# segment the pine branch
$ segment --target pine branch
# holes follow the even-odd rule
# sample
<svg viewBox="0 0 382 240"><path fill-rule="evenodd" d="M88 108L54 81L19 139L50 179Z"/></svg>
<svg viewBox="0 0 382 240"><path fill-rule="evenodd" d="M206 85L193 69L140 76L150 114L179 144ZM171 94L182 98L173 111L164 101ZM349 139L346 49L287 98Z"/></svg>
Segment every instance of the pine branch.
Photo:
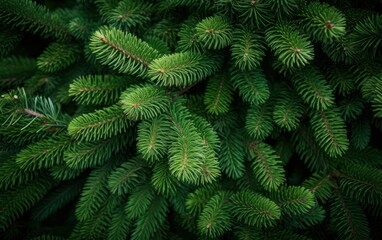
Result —
<svg viewBox="0 0 382 240"><path fill-rule="evenodd" d="M49 98L39 96L32 98L26 93L24 87L10 92L7 94L2 95L2 99L0 99L0 106L3 105L3 107L0 111L8 117L5 120L2 124L14 125L21 128L16 130L20 133L24 133L26 138L30 137L25 133L29 133L33 136L37 137L35 133L41 132L42 135L49 133L62 131L64 127L66 128L68 120L68 116L62 113L59 106L53 103L51 99Z"/></svg>
<svg viewBox="0 0 382 240"><path fill-rule="evenodd" d="M220 164L221 169L223 173L224 173L231 178L236 179L241 178L244 174L245 168L244 164L245 156L244 148L242 144L243 138L239 131L235 131L231 133L224 132L220 133L221 145L218 157Z"/></svg>
<svg viewBox="0 0 382 240"><path fill-rule="evenodd" d="M84 239L88 238L95 239L106 239L107 235L107 231L109 226L109 222L111 221L111 214L114 209L122 202L121 198L115 195L110 195L106 200L102 207L95 214L95 215L88 219L79 222L75 227L70 235L69 239Z"/></svg>
<svg viewBox="0 0 382 240"><path fill-rule="evenodd" d="M144 25L146 23L150 20L150 15L153 10L153 5L148 3L144 3L143 1L129 0L120 1L116 7L107 11L105 11L104 16L106 22L113 26L117 28L124 29L133 29L140 25Z"/></svg>
<svg viewBox="0 0 382 240"><path fill-rule="evenodd" d="M86 170L84 169L77 169L79 168L74 169L69 167L65 164L60 164L62 165L57 165L53 166L50 170L50 174L55 180L59 181L63 181L75 179L75 178L80 176Z"/></svg>
<svg viewBox="0 0 382 240"><path fill-rule="evenodd" d="M292 138L294 147L296 151L308 167L314 171L326 171L330 167L330 163L328 160L329 156L325 152L319 145L316 140L314 136L313 130L303 125L298 131L293 134Z"/></svg>
<svg viewBox="0 0 382 240"><path fill-rule="evenodd" d="M177 35L179 28L178 22L174 19L170 17L171 18L160 18L161 20L154 25L152 27L150 33L151 34L157 37L162 40L172 49L174 49L177 41Z"/></svg>
<svg viewBox="0 0 382 240"><path fill-rule="evenodd" d="M98 110L92 113L83 114L75 118L69 123L68 128L68 134L73 138L78 140L91 141L96 141L104 139L107 139L126 132L131 125L131 123L128 119L119 105L116 104L109 107Z"/></svg>
<svg viewBox="0 0 382 240"><path fill-rule="evenodd" d="M143 215L138 218L134 229L130 238L136 240L145 239L149 239L156 236L164 235L160 233L161 229L166 227L165 220L166 222L166 216L168 209L168 204L166 200L162 197L158 196L152 200L147 210Z"/></svg>
<svg viewBox="0 0 382 240"><path fill-rule="evenodd" d="M259 182L266 190L270 191L278 189L285 180L285 175L284 177L285 172L282 166L281 167L281 162L272 147L264 143L255 141L249 145L249 154L252 159L252 163L251 166L256 178Z"/></svg>
<svg viewBox="0 0 382 240"><path fill-rule="evenodd" d="M341 95L344 96L348 95L352 93L356 90L356 84L354 76L349 72L347 70L344 66L338 67L334 67L334 69L331 65L330 68L326 69L325 70L327 78L329 83L335 91L336 92Z"/></svg>
<svg viewBox="0 0 382 240"><path fill-rule="evenodd" d="M382 174L382 170L358 164L350 164L341 168L341 173L339 179L339 190L346 196L350 198L358 201L365 205L381 205L382 191L382 185L380 181Z"/></svg>
<svg viewBox="0 0 382 240"><path fill-rule="evenodd" d="M6 192L2 192L0 195L0 213L1 211L0 220L0 231L6 230L9 225L15 220L19 217L23 215L27 210L35 204L49 191L52 186L52 181L47 177L41 174L39 178Z"/></svg>
<svg viewBox="0 0 382 240"><path fill-rule="evenodd" d="M168 111L170 102L170 100L165 90L162 88L149 84L141 86L137 85L129 87L126 91L122 93L121 98L122 109L129 119L133 120L152 119L158 116L162 113Z"/></svg>
<svg viewBox="0 0 382 240"><path fill-rule="evenodd" d="M0 90L8 86L13 87L19 86L35 73L37 69L35 60L30 58L24 57L7 57L0 60L0 85L1 83Z"/></svg>
<svg viewBox="0 0 382 240"><path fill-rule="evenodd" d="M312 60L314 56L313 45L309 40L307 36L298 31L296 26L289 23L280 23L269 29L265 34L266 40L269 46L274 52L280 62L288 68L299 67L305 66Z"/></svg>
<svg viewBox="0 0 382 240"><path fill-rule="evenodd" d="M108 186L111 193L119 195L124 195L129 193L137 186L142 183L147 181L148 175L147 170L143 161L139 159L133 159L127 162L126 162L116 169L111 173L108 179Z"/></svg>
<svg viewBox="0 0 382 240"><path fill-rule="evenodd" d="M64 163L63 158L64 152L69 146L72 143L66 134L61 134L29 145L17 154L16 161L17 165L22 169L29 171L34 171L38 169L47 169L53 166L58 165Z"/></svg>
<svg viewBox="0 0 382 240"><path fill-rule="evenodd" d="M327 111L321 110L317 111L313 113L311 120L311 125L314 132L315 138L319 145L329 156L334 157L342 156L348 149L349 145L349 141L347 137L347 133L344 121L340 117L337 109L333 108Z"/></svg>
<svg viewBox="0 0 382 240"><path fill-rule="evenodd" d="M100 105L110 105L116 103L118 100L122 91L125 90L130 83L121 77L112 75L90 75L86 76L81 76L77 78L70 84L69 93L70 96L73 96L75 101L80 104L93 105L91 104Z"/></svg>
<svg viewBox="0 0 382 240"><path fill-rule="evenodd" d="M366 217L364 213L357 203L351 200L346 198L337 192L331 203L331 215L332 223L335 227L339 237L346 239L370 239L369 234L370 229L368 228Z"/></svg>
<svg viewBox="0 0 382 240"><path fill-rule="evenodd" d="M354 31L349 37L356 46L361 49L365 53L370 53L373 58L376 57L378 49L379 49L382 43L382 30L381 26L382 20L382 15L376 15L372 14L372 15L360 22L355 26Z"/></svg>
<svg viewBox="0 0 382 240"><path fill-rule="evenodd" d="M13 188L17 187L23 184L25 184L37 178L40 174L40 172L36 171L27 171L24 169L19 168L19 167L16 162L14 157L9 157L5 159L7 160L2 160L0 163L0 188L2 191L6 191Z"/></svg>
<svg viewBox="0 0 382 240"><path fill-rule="evenodd" d="M96 169L91 172L87 179L82 191L75 210L76 218L81 222L85 222L88 220L92 220L93 217L96 217L98 212L102 209L108 198L110 194L109 193L107 185L107 181L108 177L112 170L110 165L106 165Z"/></svg>
<svg viewBox="0 0 382 240"><path fill-rule="evenodd" d="M228 202L228 192L219 192L210 199L205 206L202 211L198 220L198 229L201 235L203 236L215 238L221 236L228 230L231 228L231 219L229 207L226 203Z"/></svg>
<svg viewBox="0 0 382 240"><path fill-rule="evenodd" d="M201 137L191 119L191 116L187 109L181 105L181 103L177 102L172 106L170 118L172 123L172 138L173 140L169 150L169 160L170 170L172 173L178 180L191 183L198 183L202 174L202 167L204 155L204 147Z"/></svg>
<svg viewBox="0 0 382 240"><path fill-rule="evenodd" d="M249 24L258 28L261 28L266 26L273 22L273 17L274 15L269 2L263 0L260 0L256 1L232 1L232 5L233 9L237 12L241 20L245 23Z"/></svg>
<svg viewBox="0 0 382 240"><path fill-rule="evenodd" d="M300 120L304 112L304 107L300 99L296 97L295 93L287 89L281 89L278 93L277 99L275 105L273 112L273 120L277 125L290 131L297 129L300 123Z"/></svg>
<svg viewBox="0 0 382 240"><path fill-rule="evenodd" d="M196 25L195 29L196 31L196 36L203 45L208 49L219 49L223 48L227 46L231 43L232 39L232 28L228 20L221 16L218 15L210 17L204 19Z"/></svg>
<svg viewBox="0 0 382 240"><path fill-rule="evenodd" d="M156 50L152 48L145 42L133 35L114 28L106 27L102 27L91 36L89 47L96 56L99 61L104 65L107 65L121 73L128 73L141 76L144 76L149 67L149 65L154 59L159 57L160 55Z"/></svg>
<svg viewBox="0 0 382 240"><path fill-rule="evenodd" d="M78 45L70 44L64 44L56 42L50 44L38 58L37 63L39 70L46 72L56 72L62 70L66 68L72 64L78 59L80 50Z"/></svg>
<svg viewBox="0 0 382 240"><path fill-rule="evenodd" d="M228 112L230 106L233 99L232 92L232 87L230 83L229 78L226 73L215 75L215 76L208 80L207 86L204 97L204 102L207 108L208 112L217 115Z"/></svg>
<svg viewBox="0 0 382 240"><path fill-rule="evenodd" d="M237 193L231 197L232 207L232 213L239 221L243 222L247 225L252 226L259 228L268 228L273 226L276 224L276 220L280 219L281 215L280 209L275 203L259 194L252 192L248 191L246 192L242 191Z"/></svg>
<svg viewBox="0 0 382 240"><path fill-rule="evenodd" d="M138 150L142 155L144 159L149 161L158 160L162 158L167 154L168 150L168 146L169 142L167 138L167 134L170 129L170 123L168 118L162 116L151 120L146 120L141 122L138 127L138 133L137 140L138 138L137 146Z"/></svg>
<svg viewBox="0 0 382 240"><path fill-rule="evenodd" d="M218 69L220 61L216 58L203 55L198 53L184 52L182 53L176 53L164 56L160 58L156 59L151 63L149 67L150 69L148 73L152 81L158 85L163 86L168 86L185 87L194 83L202 80L213 73Z"/></svg>
<svg viewBox="0 0 382 240"><path fill-rule="evenodd" d="M272 10L273 9L275 9L278 18L281 19L287 17L291 18L296 15L296 12L302 7L298 4L301 3L297 0L270 0Z"/></svg>
<svg viewBox="0 0 382 240"><path fill-rule="evenodd" d="M127 216L123 209L119 208L116 208L113 213L111 218L111 222L108 230L108 234L107 239L110 240L123 240L127 239L130 233L131 229L132 222L131 221Z"/></svg>
<svg viewBox="0 0 382 240"><path fill-rule="evenodd" d="M272 105L268 103L266 103L259 106L260 105L253 105L249 108L247 113L245 127L249 134L257 140L263 140L270 135L274 127L273 125L272 112Z"/></svg>
<svg viewBox="0 0 382 240"><path fill-rule="evenodd" d="M208 185L196 189L188 195L185 204L186 204L187 212L194 216L199 216L210 199L216 194L217 194L218 187L215 185Z"/></svg>
<svg viewBox="0 0 382 240"><path fill-rule="evenodd" d="M33 33L38 33L45 37L54 37L60 39L66 39L70 37L70 35L62 21L51 13L49 11L46 7L38 4L30 0L13 1L1 0L0 4L2 7L0 10L0 19L8 25L12 25L16 27L19 27L23 30L29 31Z"/></svg>
<svg viewBox="0 0 382 240"><path fill-rule="evenodd" d="M271 199L277 203L280 207L282 212L290 216L304 214L308 212L315 205L314 196L311 191L302 187L290 186L286 188L281 188L279 191L271 193Z"/></svg>
<svg viewBox="0 0 382 240"><path fill-rule="evenodd" d="M306 229L313 226L317 225L323 222L326 216L325 211L321 206L317 205L310 208L309 212L300 215L296 215L291 217L286 217L285 219L285 223L295 228L302 229Z"/></svg>
<svg viewBox="0 0 382 240"><path fill-rule="evenodd" d="M311 191L319 201L324 202L325 202L332 196L333 190L333 184L331 181L331 175L317 174L313 174L311 177L304 181L303 186Z"/></svg>
<svg viewBox="0 0 382 240"><path fill-rule="evenodd" d="M334 97L333 93L331 89L327 83L323 75L316 69L305 68L304 70L295 75L292 79L292 81L298 94L300 95L304 102L308 104L313 108L319 110L324 110L333 105L334 101Z"/></svg>
<svg viewBox="0 0 382 240"><path fill-rule="evenodd" d="M153 173L152 177L151 182L155 190L161 194L165 196L169 196L174 197L174 195L178 192L181 185L180 181L175 178L172 174L169 168L168 162L166 161L162 161L156 163L153 169Z"/></svg>
<svg viewBox="0 0 382 240"><path fill-rule="evenodd" d="M201 20L197 18L191 18L182 23L178 33L179 39L177 45L177 52L197 52L201 53L205 52L205 48L198 38L197 36L197 32L195 28L198 23Z"/></svg>
<svg viewBox="0 0 382 240"><path fill-rule="evenodd" d="M120 135L113 138L99 141L95 142L77 142L71 145L70 148L65 151L64 156L64 160L66 165L71 168L77 170L96 167L104 165L111 157L119 152L126 147L127 139Z"/></svg>
<svg viewBox="0 0 382 240"><path fill-rule="evenodd" d="M234 88L238 91L243 100L253 105L259 105L265 102L269 98L270 94L269 84L262 70L260 69L256 69L252 71L244 71L235 70L231 72L231 79L233 83Z"/></svg>
<svg viewBox="0 0 382 240"><path fill-rule="evenodd" d="M369 145L371 138L371 125L369 121L367 120L358 120L360 121L356 121L352 124L351 131L351 137L350 141L351 145L355 148L360 150L364 149Z"/></svg>
<svg viewBox="0 0 382 240"><path fill-rule="evenodd" d="M306 32L310 34L312 38L316 39L318 41L327 42L331 42L342 37L346 32L346 23L345 16L336 8L324 3L313 2L308 5L304 10L302 14L303 18L302 24L306 31Z"/></svg>
<svg viewBox="0 0 382 240"><path fill-rule="evenodd" d="M138 219L144 215L150 209L150 205L155 198L158 197L155 193L154 190L150 184L150 183L145 182L147 183L141 185L134 189L134 191L130 196L125 206L125 211L127 215L130 219Z"/></svg>
<svg viewBox="0 0 382 240"><path fill-rule="evenodd" d="M263 38L257 33L252 33L252 30L244 27L245 26L239 26L241 27L234 30L233 35L233 40L231 48L232 59L233 59L235 64L239 69L243 71L248 70L255 70L260 64L265 54L265 42Z"/></svg>

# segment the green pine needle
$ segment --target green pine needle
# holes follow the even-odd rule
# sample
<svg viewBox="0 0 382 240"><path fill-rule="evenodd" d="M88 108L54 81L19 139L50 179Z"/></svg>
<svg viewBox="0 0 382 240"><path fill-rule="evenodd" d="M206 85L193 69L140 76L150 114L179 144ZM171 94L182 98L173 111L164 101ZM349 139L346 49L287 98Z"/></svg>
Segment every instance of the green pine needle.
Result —
<svg viewBox="0 0 382 240"><path fill-rule="evenodd" d="M133 35L111 27L102 27L91 36L90 43L89 45L91 50L96 56L96 57L103 65L107 65L121 73L128 73L143 76L145 75L149 65L154 59L159 57L160 55L156 50L151 47L145 42Z"/></svg>
<svg viewBox="0 0 382 240"><path fill-rule="evenodd" d="M163 88L157 87L153 85L147 84L148 85L141 86L135 85L130 87L122 93L121 97L121 101L123 111L127 116L127 118L133 120L152 119L158 116L162 113L168 111L169 107L170 100L166 92Z"/></svg>

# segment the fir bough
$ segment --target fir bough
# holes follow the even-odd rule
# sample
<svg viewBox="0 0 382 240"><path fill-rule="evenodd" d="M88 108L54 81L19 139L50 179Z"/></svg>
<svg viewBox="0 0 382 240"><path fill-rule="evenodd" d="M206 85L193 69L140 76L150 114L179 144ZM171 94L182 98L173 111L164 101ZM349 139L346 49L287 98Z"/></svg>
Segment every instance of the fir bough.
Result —
<svg viewBox="0 0 382 240"><path fill-rule="evenodd" d="M93 0L59 1L0 0L0 208L0 237L4 239L265 239L382 239L379 229L382 224L382 145L379 136L382 130L382 6L380 1L230 0Z"/></svg>

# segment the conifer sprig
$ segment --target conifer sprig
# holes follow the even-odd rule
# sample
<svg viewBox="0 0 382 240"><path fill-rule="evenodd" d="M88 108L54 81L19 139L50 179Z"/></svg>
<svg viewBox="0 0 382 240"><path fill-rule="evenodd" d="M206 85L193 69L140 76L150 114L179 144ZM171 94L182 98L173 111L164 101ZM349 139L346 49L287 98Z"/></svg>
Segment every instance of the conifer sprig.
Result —
<svg viewBox="0 0 382 240"><path fill-rule="evenodd" d="M267 31L265 36L267 42L269 46L274 52L279 61L283 63L287 68L299 67L307 65L314 57L314 51L313 46L307 36L299 31L296 26L290 23L280 23L271 28Z"/></svg>
<svg viewBox="0 0 382 240"><path fill-rule="evenodd" d="M107 65L121 73L128 73L143 76L145 75L151 61L160 56L159 53L145 42L133 35L111 27L102 27L92 35L89 46L91 50L102 64Z"/></svg>
<svg viewBox="0 0 382 240"><path fill-rule="evenodd" d="M60 19L55 16L44 6L36 3L30 0L12 1L2 0L0 4L2 7L0 10L0 19L5 23L14 27L19 27L23 30L29 31L33 33L38 33L45 37L55 37L61 39L65 39L71 36L70 35L65 26L64 22Z"/></svg>
<svg viewBox="0 0 382 240"><path fill-rule="evenodd" d="M316 2L312 2L305 8L302 14L304 18L303 23L307 33L311 35L316 41L330 42L343 36L346 32L346 23L345 16L337 9L327 4L320 3Z"/></svg>
<svg viewBox="0 0 382 240"><path fill-rule="evenodd" d="M219 66L220 61L218 59L197 53L185 52L180 53L176 53L164 56L160 58L154 60L150 65L149 75L152 81L156 84L162 86L168 86L185 87L202 80L217 70Z"/></svg>
<svg viewBox="0 0 382 240"><path fill-rule="evenodd" d="M139 85L129 87L126 91L122 93L120 101L122 105L122 109L129 119L134 120L151 119L158 116L169 109L170 100L169 97L163 88L156 87L156 86L149 84L143 86L137 86Z"/></svg>
<svg viewBox="0 0 382 240"><path fill-rule="evenodd" d="M229 23L228 19L218 15L211 17L207 18L198 23L195 28L196 30L196 36L203 45L208 49L220 49L227 46L231 43L232 39L232 28Z"/></svg>
<svg viewBox="0 0 382 240"><path fill-rule="evenodd" d="M378 134L382 129L382 49L380 1L362 1L248 0L84 0L70 1L0 0L0 239L33 239L37 240L88 239L240 239L380 239L378 226L382 213L382 152Z"/></svg>

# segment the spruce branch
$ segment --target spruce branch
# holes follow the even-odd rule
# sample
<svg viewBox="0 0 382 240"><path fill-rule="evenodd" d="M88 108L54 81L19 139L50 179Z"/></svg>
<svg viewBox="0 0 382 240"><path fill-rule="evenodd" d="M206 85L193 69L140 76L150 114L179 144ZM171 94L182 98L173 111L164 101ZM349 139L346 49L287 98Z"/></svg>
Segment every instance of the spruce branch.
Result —
<svg viewBox="0 0 382 240"><path fill-rule="evenodd" d="M106 21L111 25L117 28L122 29L133 29L133 28L144 24L150 20L150 14L153 10L153 5L148 3L144 3L143 1L129 0L123 0L125 1L120 1L116 7L105 12L104 17Z"/></svg>
<svg viewBox="0 0 382 240"><path fill-rule="evenodd" d="M110 165L105 165L105 166L95 169L91 172L86 181L82 192L77 204L75 212L76 217L80 222L84 222L87 220L91 219L97 215L98 211L102 209L103 206L108 198L109 194L107 186L107 179L112 169Z"/></svg>
<svg viewBox="0 0 382 240"><path fill-rule="evenodd" d="M231 73L231 80L236 91L237 90L244 101L248 102L253 105L259 105L265 102L269 98L270 94L269 83L266 78L262 70L260 69L255 69L251 71L247 71L233 70Z"/></svg>
<svg viewBox="0 0 382 240"><path fill-rule="evenodd" d="M285 180L285 172L282 166L278 156L275 151L272 147L264 143L255 141L248 146L249 150L249 155L252 159L252 163L251 165L252 169L255 174L256 178L259 182L266 190L270 191L278 189Z"/></svg>
<svg viewBox="0 0 382 240"><path fill-rule="evenodd" d="M236 66L241 70L253 70L259 66L265 54L265 42L262 36L258 33L252 33L252 29L246 28L243 26L239 26L241 27L235 29L233 33L233 40L231 48L232 57L234 61Z"/></svg>
<svg viewBox="0 0 382 240"><path fill-rule="evenodd" d="M55 165L63 164L63 157L64 151L70 146L71 142L66 133L64 133L29 145L17 154L16 161L17 165L22 169L30 171L34 171L38 169L47 169Z"/></svg>
<svg viewBox="0 0 382 240"><path fill-rule="evenodd" d="M232 1L232 7L238 14L241 20L245 23L249 24L258 28L261 28L266 26L273 22L273 18L274 14L268 1L261 0L257 0L255 1Z"/></svg>
<svg viewBox="0 0 382 240"><path fill-rule="evenodd" d="M98 167L103 165L110 160L110 158L118 153L126 147L128 140L120 135L113 138L98 141L94 142L76 142L76 144L72 144L69 149L65 150L64 157L65 164L69 167L73 169L80 170L82 169Z"/></svg>
<svg viewBox="0 0 382 240"><path fill-rule="evenodd" d="M265 36L268 45L274 52L279 61L288 68L301 67L306 65L313 59L314 55L314 51L312 43L309 41L308 37L299 31L296 26L290 23L280 23L266 31Z"/></svg>
<svg viewBox="0 0 382 240"><path fill-rule="evenodd" d="M266 103L259 106L257 105L253 105L249 108L247 113L245 127L249 134L257 140L263 140L270 135L274 127L273 125L272 116L272 105L268 103L269 104Z"/></svg>
<svg viewBox="0 0 382 240"><path fill-rule="evenodd" d="M229 76L227 73L218 74L208 80L207 86L204 97L204 102L207 108L208 112L217 115L228 112L232 101L232 86L229 80Z"/></svg>
<svg viewBox="0 0 382 240"><path fill-rule="evenodd" d="M225 232L231 228L231 222L230 209L228 205L228 192L219 192L210 199L209 200L202 211L198 220L198 230L202 236L215 237L222 236Z"/></svg>
<svg viewBox="0 0 382 240"><path fill-rule="evenodd" d="M206 18L197 24L195 28L196 32L196 36L203 45L208 49L220 49L227 46L231 43L232 39L232 28L229 23L228 19L218 15L212 17Z"/></svg>
<svg viewBox="0 0 382 240"><path fill-rule="evenodd" d="M78 59L80 50L78 45L70 44L64 44L55 42L55 43L50 44L38 58L37 63L39 70L46 72L55 72L66 68L72 64Z"/></svg>
<svg viewBox="0 0 382 240"><path fill-rule="evenodd" d="M108 179L108 186L110 190L113 194L123 195L129 193L137 186L142 183L146 181L148 177L146 171L144 162L142 160L135 158L123 164L111 173Z"/></svg>
<svg viewBox="0 0 382 240"><path fill-rule="evenodd" d="M132 124L127 118L119 104L116 104L109 107L102 109L97 110L92 113L83 114L77 117L72 119L68 126L68 134L73 138L78 140L91 141L96 141L109 138L125 132Z"/></svg>
<svg viewBox="0 0 382 240"><path fill-rule="evenodd" d="M127 116L127 118L133 120L152 119L158 116L162 113L167 111L169 108L170 101L169 97L164 89L150 84L142 86L137 85L129 87L126 91L122 93L120 103L121 101L123 111Z"/></svg>
<svg viewBox="0 0 382 240"><path fill-rule="evenodd" d="M176 178L171 172L167 161L161 161L156 163L153 169L153 173L152 177L151 182L155 190L164 195L174 197L181 186L182 185L180 181L176 179Z"/></svg>
<svg viewBox="0 0 382 240"><path fill-rule="evenodd" d="M54 37L60 39L68 39L70 35L63 21L55 16L44 6L36 3L30 0L13 1L1 0L0 4L2 7L0 10L0 18L4 23L18 27L19 27L23 30L29 31L33 33L38 33L45 37Z"/></svg>
<svg viewBox="0 0 382 240"><path fill-rule="evenodd" d="M143 76L145 75L150 62L161 55L156 50L151 47L145 42L133 35L111 27L102 27L91 36L89 47L91 50L102 64L107 65L121 73L128 73Z"/></svg>
<svg viewBox="0 0 382 240"><path fill-rule="evenodd" d="M325 202L326 201L332 196L334 186L332 182L331 175L329 174L320 174L314 173L311 177L304 181L304 182L303 186L311 191L319 201Z"/></svg>
<svg viewBox="0 0 382 240"><path fill-rule="evenodd" d="M271 199L275 201L280 207L282 212L290 216L293 215L298 215L306 213L315 205L314 196L309 190L302 187L290 186L286 188L281 188L279 191L271 193Z"/></svg>
<svg viewBox="0 0 382 240"><path fill-rule="evenodd" d="M277 220L281 217L281 212L279 207L275 203L268 199L260 195L253 192L247 191L239 192L232 196L231 200L233 208L232 211L233 215L239 220L250 226L255 226L259 228L263 227L267 228L275 225Z"/></svg>
<svg viewBox="0 0 382 240"><path fill-rule="evenodd" d="M343 196L337 189L335 197L332 199L331 206L331 210L332 224L334 225L339 236L345 239L369 239L369 234L370 230L367 224L366 216L363 211L357 203Z"/></svg>
<svg viewBox="0 0 382 240"><path fill-rule="evenodd" d="M137 146L138 150L142 155L145 160L149 161L158 160L164 157L168 151L168 146L169 142L167 138L167 134L171 127L169 119L162 115L157 118L150 120L143 121L139 124L138 129L138 133L137 140L138 138Z"/></svg>
<svg viewBox="0 0 382 240"><path fill-rule="evenodd" d="M36 73L37 68L35 59L25 57L16 56L12 57L6 57L0 60L0 85L1 83L0 90L8 86L13 87L18 86Z"/></svg>
<svg viewBox="0 0 382 240"><path fill-rule="evenodd" d="M121 92L129 86L130 82L120 76L108 75L88 75L86 76L81 76L77 78L70 84L69 89L69 95L72 96L75 101L80 104L84 104L93 105L91 104L101 105L105 104L106 105L113 104L117 102L120 96Z"/></svg>
<svg viewBox="0 0 382 240"><path fill-rule="evenodd" d="M306 6L302 13L303 19L302 23L307 33L311 35L315 39L318 41L327 42L331 42L342 37L346 32L346 23L345 16L336 8L324 3L313 2Z"/></svg>
<svg viewBox="0 0 382 240"><path fill-rule="evenodd" d="M27 171L23 169L19 168L15 161L14 157L12 157L5 160L3 160L0 166L0 188L2 192L6 192L8 190L13 189L20 186L20 185L25 184L32 181L38 177L40 172L38 171Z"/></svg>
<svg viewBox="0 0 382 240"><path fill-rule="evenodd" d="M152 81L156 84L162 86L168 86L185 87L193 84L202 80L216 71L220 65L220 61L214 57L199 54L199 53L184 52L180 53L176 53L164 56L160 58L156 59L151 63L149 67L150 69L148 73Z"/></svg>
<svg viewBox="0 0 382 240"><path fill-rule="evenodd" d="M292 77L292 81L298 94L300 95L304 102L308 104L313 108L319 110L321 109L324 110L333 105L334 101L334 96L332 91L321 72L316 69L306 68L304 70L296 74Z"/></svg>
<svg viewBox="0 0 382 240"><path fill-rule="evenodd" d="M337 109L333 108L328 111L320 110L314 112L311 119L311 125L314 132L315 138L320 146L329 156L334 157L342 156L348 149L349 145L349 141L347 137L347 133L344 121L340 117Z"/></svg>
<svg viewBox="0 0 382 240"><path fill-rule="evenodd" d="M45 175L40 175L40 177L19 187L5 193L2 192L0 195L0 212L2 213L0 216L0 231L4 231L13 221L23 214L35 204L52 188L53 182Z"/></svg>

